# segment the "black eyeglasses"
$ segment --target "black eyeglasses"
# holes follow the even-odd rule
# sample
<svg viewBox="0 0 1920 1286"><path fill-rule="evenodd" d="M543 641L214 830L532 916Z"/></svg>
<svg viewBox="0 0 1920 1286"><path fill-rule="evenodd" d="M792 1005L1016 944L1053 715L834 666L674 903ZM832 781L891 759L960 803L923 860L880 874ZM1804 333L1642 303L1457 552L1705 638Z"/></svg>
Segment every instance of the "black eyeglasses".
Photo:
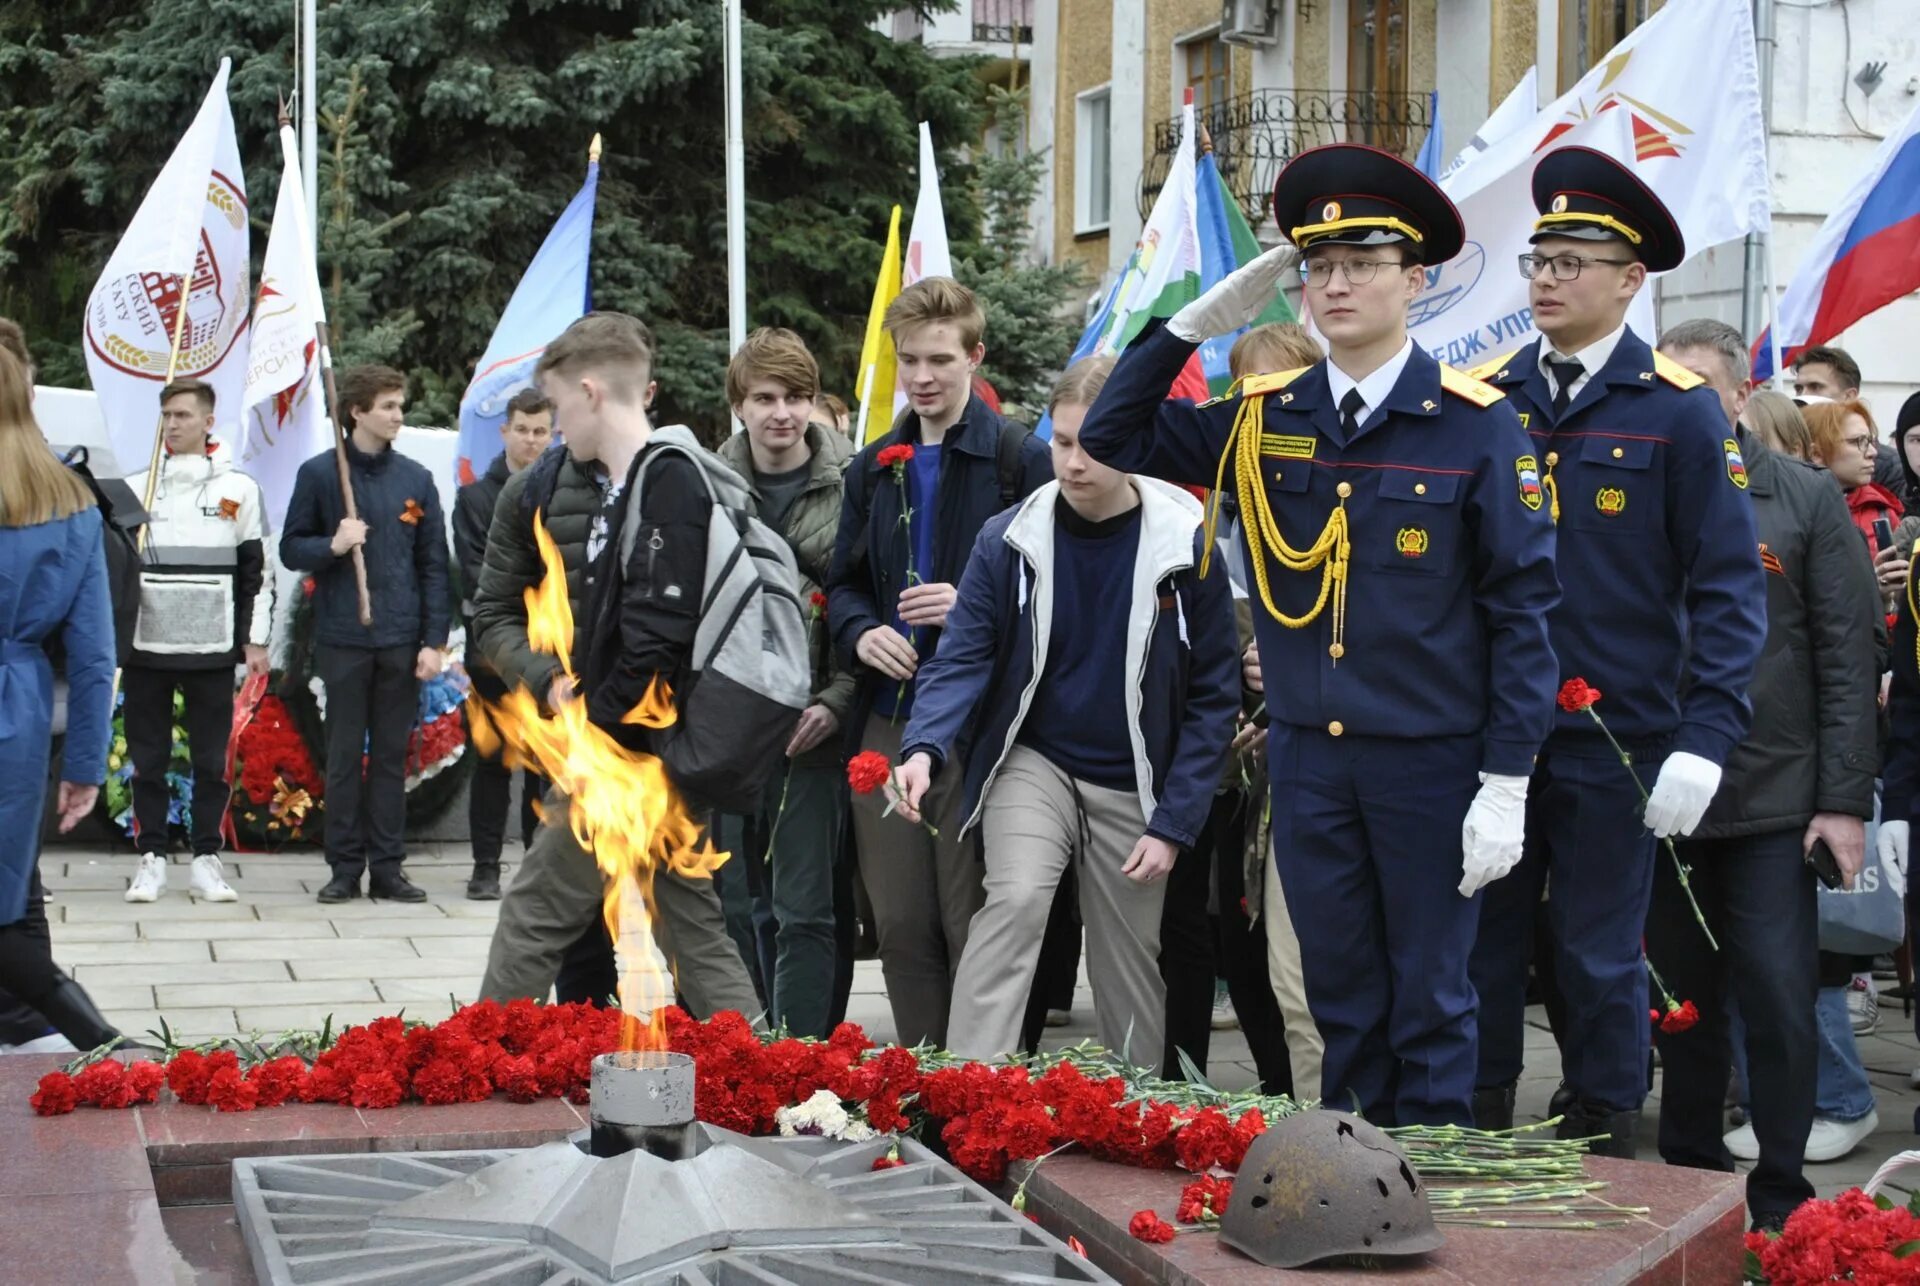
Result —
<svg viewBox="0 0 1920 1286"><path fill-rule="evenodd" d="M1371 282L1382 267L1396 270L1407 266L1404 261L1387 261L1357 258L1337 261L1348 284L1365 285ZM1303 282L1316 288L1325 286L1330 282L1336 261L1316 259L1301 262L1298 271Z"/></svg>
<svg viewBox="0 0 1920 1286"><path fill-rule="evenodd" d="M1524 253L1518 256L1518 264L1521 275L1528 280L1536 279L1545 267L1551 266L1555 280L1570 281L1579 277L1586 266L1594 264L1606 264L1616 266L1627 266L1637 261L1592 257L1586 257L1570 254L1547 256L1530 253Z"/></svg>

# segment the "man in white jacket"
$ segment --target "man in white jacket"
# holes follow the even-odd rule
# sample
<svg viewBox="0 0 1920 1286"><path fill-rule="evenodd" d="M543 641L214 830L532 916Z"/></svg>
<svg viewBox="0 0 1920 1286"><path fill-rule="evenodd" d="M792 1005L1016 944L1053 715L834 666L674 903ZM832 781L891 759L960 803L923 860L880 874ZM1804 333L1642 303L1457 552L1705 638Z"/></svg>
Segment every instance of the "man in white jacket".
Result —
<svg viewBox="0 0 1920 1286"><path fill-rule="evenodd" d="M244 660L249 674L266 674L272 611L271 577L266 572L261 491L255 481L218 458L212 437L216 392L203 381L182 378L161 390L164 454L150 504L152 523L144 553L140 610L133 651L123 673L125 739L133 770L134 833L142 855L125 897L128 902L153 902L166 888L175 692L180 694L193 775L189 828L192 857L191 888L203 901L232 902L237 896L224 879L220 858L222 823L230 796L226 772L234 706L234 667ZM147 476L128 479L136 493L145 495Z"/></svg>

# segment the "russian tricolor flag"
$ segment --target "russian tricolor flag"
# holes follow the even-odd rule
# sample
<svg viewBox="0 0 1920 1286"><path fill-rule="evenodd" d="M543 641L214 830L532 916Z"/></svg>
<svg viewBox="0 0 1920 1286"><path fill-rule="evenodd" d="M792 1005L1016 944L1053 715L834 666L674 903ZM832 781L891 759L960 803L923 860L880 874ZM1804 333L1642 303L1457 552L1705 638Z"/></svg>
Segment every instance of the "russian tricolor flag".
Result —
<svg viewBox="0 0 1920 1286"><path fill-rule="evenodd" d="M1800 350L1829 341L1851 324L1920 287L1920 110L1919 106L1898 132L1885 138L1869 170L1822 225L1805 260L1779 301L1777 315L1781 361L1789 366ZM1774 376L1771 335L1763 332L1753 349L1753 379L1763 381Z"/></svg>

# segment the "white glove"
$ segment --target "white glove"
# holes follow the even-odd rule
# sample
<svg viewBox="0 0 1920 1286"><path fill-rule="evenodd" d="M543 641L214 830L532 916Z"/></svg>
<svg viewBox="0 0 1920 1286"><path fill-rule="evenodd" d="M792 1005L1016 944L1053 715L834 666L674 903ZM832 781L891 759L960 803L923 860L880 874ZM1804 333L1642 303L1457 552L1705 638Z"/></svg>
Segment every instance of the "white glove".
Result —
<svg viewBox="0 0 1920 1286"><path fill-rule="evenodd" d="M1235 331L1248 324L1275 301L1278 291L1278 282L1294 261L1296 251L1287 244L1266 251L1225 277L1199 298L1181 308L1168 322L1167 329L1181 339L1194 343Z"/></svg>
<svg viewBox="0 0 1920 1286"><path fill-rule="evenodd" d="M1665 760L1645 807L1644 818L1646 824L1659 839L1690 835L1697 828L1721 781L1723 768L1699 756L1686 752L1673 752Z"/></svg>
<svg viewBox="0 0 1920 1286"><path fill-rule="evenodd" d="M1905 898L1910 836L1910 824L1906 821L1881 821L1876 846L1883 876L1898 897Z"/></svg>
<svg viewBox="0 0 1920 1286"><path fill-rule="evenodd" d="M1458 893L1469 898L1486 885L1508 874L1522 857L1525 831L1525 806L1529 778L1480 774L1482 784L1469 809L1462 827L1463 876Z"/></svg>

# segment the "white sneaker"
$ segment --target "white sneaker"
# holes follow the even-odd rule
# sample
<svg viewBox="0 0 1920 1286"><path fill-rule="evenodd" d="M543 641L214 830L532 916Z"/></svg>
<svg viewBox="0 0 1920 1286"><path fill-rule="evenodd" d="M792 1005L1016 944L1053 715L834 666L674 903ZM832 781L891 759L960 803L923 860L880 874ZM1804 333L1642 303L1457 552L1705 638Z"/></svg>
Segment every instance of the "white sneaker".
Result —
<svg viewBox="0 0 1920 1286"><path fill-rule="evenodd" d="M194 858L192 863L191 884L193 893L203 900L211 902L237 902L237 894L224 879L221 859L216 854L202 854Z"/></svg>
<svg viewBox="0 0 1920 1286"><path fill-rule="evenodd" d="M1212 1030L1220 1031L1237 1029L1240 1024L1229 994L1225 988L1217 989L1212 1011L1211 1024Z"/></svg>
<svg viewBox="0 0 1920 1286"><path fill-rule="evenodd" d="M1847 989L1846 1000L1852 1032L1857 1036L1870 1035L1877 1031L1880 1019L1878 999L1868 979L1855 976Z"/></svg>
<svg viewBox="0 0 1920 1286"><path fill-rule="evenodd" d="M1877 1111L1870 1110L1866 1116L1855 1121L1842 1122L1828 1118L1815 1117L1804 1153L1804 1160L1809 1163L1819 1163L1837 1160L1845 1156L1874 1133L1879 1124Z"/></svg>
<svg viewBox="0 0 1920 1286"><path fill-rule="evenodd" d="M1755 1132L1751 1123L1746 1123L1727 1133L1723 1141L1729 1153L1734 1159L1744 1161L1757 1161L1759 1157L1759 1148Z"/></svg>
<svg viewBox="0 0 1920 1286"><path fill-rule="evenodd" d="M165 891L167 883L167 861L163 854L147 852L140 855L138 868L124 896L124 900L130 903L152 903Z"/></svg>

